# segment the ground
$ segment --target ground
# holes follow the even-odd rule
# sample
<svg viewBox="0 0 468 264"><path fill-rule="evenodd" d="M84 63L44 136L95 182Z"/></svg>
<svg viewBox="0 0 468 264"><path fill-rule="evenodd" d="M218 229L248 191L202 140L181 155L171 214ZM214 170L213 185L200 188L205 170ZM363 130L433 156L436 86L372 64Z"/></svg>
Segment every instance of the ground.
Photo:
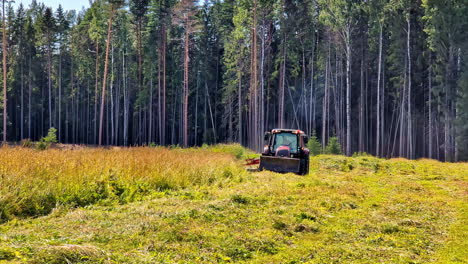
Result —
<svg viewBox="0 0 468 264"><path fill-rule="evenodd" d="M465 263L468 258L468 202L468 163L443 163L431 160L410 161L403 159L384 160L368 156L350 157L321 155L311 158L311 170L308 176L267 172L247 172L243 166L242 159L251 154L239 146L219 146L194 149L165 149L161 148L49 150L40 151L18 148L4 148L0 150L0 263L226 263L233 262L256 263Z"/></svg>

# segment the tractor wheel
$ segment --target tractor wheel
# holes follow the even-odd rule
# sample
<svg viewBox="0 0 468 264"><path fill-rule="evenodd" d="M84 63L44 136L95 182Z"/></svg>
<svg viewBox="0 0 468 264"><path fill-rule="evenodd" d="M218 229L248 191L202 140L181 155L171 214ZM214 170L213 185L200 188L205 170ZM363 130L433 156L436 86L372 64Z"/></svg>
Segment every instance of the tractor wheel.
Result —
<svg viewBox="0 0 468 264"><path fill-rule="evenodd" d="M302 158L300 162L300 167L299 174L302 175L307 175L309 172L309 156L305 156L307 157Z"/></svg>

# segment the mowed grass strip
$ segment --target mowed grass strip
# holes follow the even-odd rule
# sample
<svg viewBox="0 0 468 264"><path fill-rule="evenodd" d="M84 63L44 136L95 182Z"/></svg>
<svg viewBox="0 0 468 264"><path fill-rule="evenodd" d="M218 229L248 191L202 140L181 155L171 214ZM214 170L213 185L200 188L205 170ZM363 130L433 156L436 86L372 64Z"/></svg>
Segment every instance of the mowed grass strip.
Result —
<svg viewBox="0 0 468 264"><path fill-rule="evenodd" d="M33 149L4 147L0 149L0 223L18 217L38 216L50 213L54 208L62 206L69 207L79 207L102 202L118 202L123 203L138 200L156 191L184 188L188 186L211 184L235 177L242 177L245 173L233 155L218 152L222 150L239 155L243 155L243 148L237 145L192 150L159 148L124 148L102 149L85 148L77 150L64 150L52 149L44 151L38 151Z"/></svg>
<svg viewBox="0 0 468 264"><path fill-rule="evenodd" d="M262 172L245 175L240 163L233 161L233 155L227 155L228 165L237 168L228 170L244 176L219 176L213 183L178 185L182 187L164 189L147 195L144 199L130 203L100 203L76 209L60 207L45 217L20 219L13 219L0 226L0 263L3 255L6 263L238 263L466 263L466 224L467 214L466 207L468 167L467 163L449 164L428 160L410 161L403 159L385 160L367 156L350 157L334 156L320 156L311 158L311 173L307 176ZM242 158L244 151L225 146L208 149L189 149L176 151L224 156L225 151ZM211 166L225 166L214 160Z"/></svg>

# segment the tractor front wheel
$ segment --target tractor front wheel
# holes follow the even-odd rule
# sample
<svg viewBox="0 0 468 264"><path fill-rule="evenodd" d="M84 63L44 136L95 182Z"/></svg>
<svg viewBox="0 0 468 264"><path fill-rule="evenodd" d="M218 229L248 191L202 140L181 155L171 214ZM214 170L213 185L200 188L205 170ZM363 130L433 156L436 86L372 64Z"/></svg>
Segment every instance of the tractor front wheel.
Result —
<svg viewBox="0 0 468 264"><path fill-rule="evenodd" d="M299 174L302 175L307 175L309 172L309 156L305 156L307 157L303 157L300 161L300 167Z"/></svg>

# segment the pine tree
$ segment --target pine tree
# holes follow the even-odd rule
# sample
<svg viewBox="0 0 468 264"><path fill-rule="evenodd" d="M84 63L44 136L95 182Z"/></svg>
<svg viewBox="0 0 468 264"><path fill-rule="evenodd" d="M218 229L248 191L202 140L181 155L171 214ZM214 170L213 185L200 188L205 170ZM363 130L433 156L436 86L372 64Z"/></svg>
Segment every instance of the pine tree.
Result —
<svg viewBox="0 0 468 264"><path fill-rule="evenodd" d="M3 66L3 144L6 144L7 136L7 57L8 49L7 40L6 23L5 4L7 4L11 1L3 0L2 1L2 48L3 58L2 62Z"/></svg>
<svg viewBox="0 0 468 264"><path fill-rule="evenodd" d="M130 10L134 17L135 22L136 26L137 41L138 61L138 81L139 87L141 90L142 82L142 77L143 55L142 34L147 11L148 7L149 0L130 0Z"/></svg>
<svg viewBox="0 0 468 264"><path fill-rule="evenodd" d="M308 142L307 147L309 149L310 153L310 155L315 156L321 154L323 150L323 148L318 139L314 130L313 133L310 138Z"/></svg>
<svg viewBox="0 0 468 264"><path fill-rule="evenodd" d="M53 109L52 104L52 64L53 48L54 50L53 44L55 40L56 22L51 8L46 8L44 14L41 18L41 29L43 33L44 43L46 50L47 71L48 89L48 104L49 114L48 118L49 122L49 128L53 127L53 117L54 117L52 109Z"/></svg>
<svg viewBox="0 0 468 264"><path fill-rule="evenodd" d="M351 88L352 48L352 42L353 36L352 36L355 25L356 10L360 9L357 1L332 0L334 1L320 1L322 8L320 16L324 24L329 26L338 32L340 39L345 47L346 63L346 141L346 155L350 156L352 151L351 146L352 145L351 138Z"/></svg>
<svg viewBox="0 0 468 264"><path fill-rule="evenodd" d="M341 149L342 149L337 137L331 137L325 149L324 153L326 154L337 155L341 155L342 153Z"/></svg>
<svg viewBox="0 0 468 264"><path fill-rule="evenodd" d="M112 38L111 40L112 34L112 25L114 16L116 11L124 4L124 0L109 0L109 10L110 8L108 23L108 28L105 59L104 74L103 80L103 84L101 96L101 101L100 120L98 140L98 145L102 145L103 124L104 120L104 112L105 96L107 80L108 63L109 53L109 49L111 44Z"/></svg>
<svg viewBox="0 0 468 264"><path fill-rule="evenodd" d="M94 78L95 82L94 97L94 117L93 121L94 127L93 131L94 133L94 140L97 144L98 128L98 108L99 86L100 64L100 45L104 38L105 32L105 27L104 23L105 21L102 10L103 8L103 0L98 0L93 3L88 13L90 17L88 32L89 36L94 43L95 55L95 69Z"/></svg>
<svg viewBox="0 0 468 264"><path fill-rule="evenodd" d="M192 33L196 32L197 22L195 15L197 14L197 10L195 6L196 2L195 0L181 0L174 8L173 24L180 26L184 29L183 41L184 51L183 61L184 66L183 91L182 95L183 115L182 126L183 142L183 146L188 147L189 143L188 127L189 127L188 113L189 109L189 100L188 102L190 92L189 88L190 52L190 38Z"/></svg>
<svg viewBox="0 0 468 264"><path fill-rule="evenodd" d="M62 137L62 108L63 100L62 96L63 86L62 88L63 80L63 71L62 66L64 53L66 49L68 34L69 26L69 22L65 15L66 15L61 5L60 4L56 12L57 22L57 38L59 46L58 71L58 96L57 100L58 110L58 122L57 126L58 130L58 140L61 141Z"/></svg>
<svg viewBox="0 0 468 264"><path fill-rule="evenodd" d="M233 22L233 27L228 38L224 43L225 54L224 52L223 62L225 69L223 80L225 88L224 87L223 95L225 102L233 102L237 101L237 142L242 143L247 142L243 139L245 126L243 118L244 114L244 99L243 86L244 72L248 67L249 65L245 63L248 59L248 43L249 35L248 26L250 22L248 10L246 6L241 4L234 5Z"/></svg>

